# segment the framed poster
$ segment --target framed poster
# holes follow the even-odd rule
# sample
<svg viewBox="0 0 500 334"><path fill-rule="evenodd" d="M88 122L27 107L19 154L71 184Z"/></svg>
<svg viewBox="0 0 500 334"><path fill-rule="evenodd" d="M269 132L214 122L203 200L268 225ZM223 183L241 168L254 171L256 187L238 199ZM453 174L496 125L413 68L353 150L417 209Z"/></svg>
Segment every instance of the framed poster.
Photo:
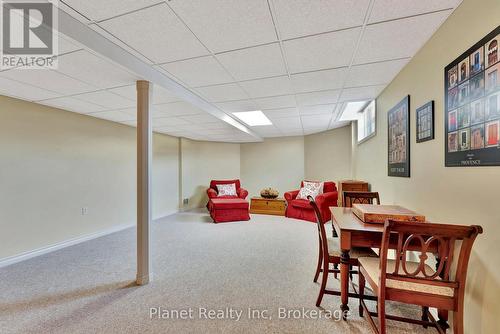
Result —
<svg viewBox="0 0 500 334"><path fill-rule="evenodd" d="M445 166L449 167L462 166L500 166L500 55L499 51L500 36L500 25L445 68Z"/></svg>
<svg viewBox="0 0 500 334"><path fill-rule="evenodd" d="M409 118L410 99L409 94L388 112L388 176L406 177L410 177L410 116Z"/></svg>
<svg viewBox="0 0 500 334"><path fill-rule="evenodd" d="M434 139L434 101L431 101L416 109L416 126L417 132L416 139L417 143L419 143Z"/></svg>

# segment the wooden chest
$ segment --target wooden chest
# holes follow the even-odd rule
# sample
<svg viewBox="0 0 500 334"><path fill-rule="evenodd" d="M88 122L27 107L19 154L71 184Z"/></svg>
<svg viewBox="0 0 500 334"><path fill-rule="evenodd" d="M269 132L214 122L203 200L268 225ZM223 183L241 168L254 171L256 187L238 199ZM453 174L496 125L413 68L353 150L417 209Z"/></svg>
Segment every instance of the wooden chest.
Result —
<svg viewBox="0 0 500 334"><path fill-rule="evenodd" d="M342 192L345 191L369 191L369 185L368 183L364 181L352 180L342 180L344 181L339 181L338 198L338 206L343 206L343 197Z"/></svg>
<svg viewBox="0 0 500 334"><path fill-rule="evenodd" d="M259 214L264 214L284 216L286 208L286 200L281 198L271 199L267 199L259 197L253 197L251 200L250 209L250 213Z"/></svg>

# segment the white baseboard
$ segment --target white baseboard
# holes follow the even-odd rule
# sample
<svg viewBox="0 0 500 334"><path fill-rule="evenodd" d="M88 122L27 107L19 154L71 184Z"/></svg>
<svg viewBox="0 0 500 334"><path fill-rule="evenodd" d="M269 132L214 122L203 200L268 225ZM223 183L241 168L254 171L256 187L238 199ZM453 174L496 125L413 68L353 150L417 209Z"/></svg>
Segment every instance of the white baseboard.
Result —
<svg viewBox="0 0 500 334"><path fill-rule="evenodd" d="M50 245L16 255L0 259L0 268L23 261L71 246L87 241L121 231L130 228L137 226L134 222L129 224L125 224L119 225L97 232L70 239ZM178 212L176 209L175 211L162 213L159 217L154 218L154 220L160 219L174 214Z"/></svg>
<svg viewBox="0 0 500 334"><path fill-rule="evenodd" d="M30 259L34 257L42 255L87 241L94 239L117 232L130 228L135 226L135 224L126 224L122 225L118 225L102 231L97 232L70 239L50 245L16 255L1 259L0 260L0 268L16 263Z"/></svg>

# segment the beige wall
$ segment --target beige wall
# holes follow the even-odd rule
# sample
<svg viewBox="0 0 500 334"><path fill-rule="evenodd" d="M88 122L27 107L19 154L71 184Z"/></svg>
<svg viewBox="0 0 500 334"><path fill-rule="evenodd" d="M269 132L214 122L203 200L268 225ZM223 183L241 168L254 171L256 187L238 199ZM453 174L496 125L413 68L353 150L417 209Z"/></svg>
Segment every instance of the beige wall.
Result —
<svg viewBox="0 0 500 334"><path fill-rule="evenodd" d="M183 206L183 209L189 209L202 207L206 205L207 201L206 189L212 179L235 179L240 178L240 145L230 143L204 142L181 138L181 172L182 198L189 198L189 204Z"/></svg>
<svg viewBox="0 0 500 334"><path fill-rule="evenodd" d="M336 183L340 180L351 178L351 149L352 145L351 132L351 126L344 127L317 134L309 135L304 137L305 143L305 179L327 181L335 181Z"/></svg>
<svg viewBox="0 0 500 334"><path fill-rule="evenodd" d="M299 137L287 137L272 139L267 139L263 142L259 143L249 143L241 144L241 174L242 184L249 192L250 196L259 196L261 188L272 187L278 190L282 196L284 192L298 188L301 182L304 178L304 137Z"/></svg>
<svg viewBox="0 0 500 334"><path fill-rule="evenodd" d="M495 28L500 22L500 2L496 0L465 0L461 5L380 96L377 101L378 115L377 136L357 147L355 177L371 182L373 189L380 192L383 203L397 203L426 214L429 219L442 222L462 224L479 224L483 226L485 233L479 237L473 250L468 278L465 315L466 333L496 333L500 325L500 268L497 257L500 252L500 211L496 205L500 190L500 167L466 167L444 168L444 161L444 67ZM411 178L387 177L387 111L409 93L411 98ZM415 108L430 100L435 100L436 124L436 140L415 144Z"/></svg>
<svg viewBox="0 0 500 334"><path fill-rule="evenodd" d="M135 223L136 207L136 154L135 129L114 123L6 97L0 96L0 259L72 239L104 231L122 225ZM178 208L178 192L177 151L178 139L162 135L154 135L153 208L155 217L171 213ZM82 215L82 207L88 207L88 215Z"/></svg>
<svg viewBox="0 0 500 334"><path fill-rule="evenodd" d="M180 138L155 133L153 137L153 176L152 189L153 211L153 218L163 217L178 211L180 200L179 193L180 187L179 156Z"/></svg>

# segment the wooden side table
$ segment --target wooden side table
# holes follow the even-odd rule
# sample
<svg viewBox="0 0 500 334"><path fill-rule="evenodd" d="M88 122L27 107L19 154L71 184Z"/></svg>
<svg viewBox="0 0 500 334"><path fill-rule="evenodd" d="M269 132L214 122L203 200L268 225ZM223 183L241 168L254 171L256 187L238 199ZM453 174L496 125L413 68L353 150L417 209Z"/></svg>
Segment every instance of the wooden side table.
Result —
<svg viewBox="0 0 500 334"><path fill-rule="evenodd" d="M250 205L250 213L259 214L265 214L272 215L285 216L286 204L286 200L282 198L270 199L259 197L252 197Z"/></svg>
<svg viewBox="0 0 500 334"><path fill-rule="evenodd" d="M338 206L341 207L343 206L343 191L369 191L369 185L368 183L364 181L354 180L342 180L344 181L339 181L338 198Z"/></svg>

